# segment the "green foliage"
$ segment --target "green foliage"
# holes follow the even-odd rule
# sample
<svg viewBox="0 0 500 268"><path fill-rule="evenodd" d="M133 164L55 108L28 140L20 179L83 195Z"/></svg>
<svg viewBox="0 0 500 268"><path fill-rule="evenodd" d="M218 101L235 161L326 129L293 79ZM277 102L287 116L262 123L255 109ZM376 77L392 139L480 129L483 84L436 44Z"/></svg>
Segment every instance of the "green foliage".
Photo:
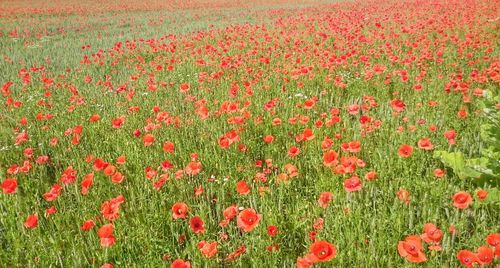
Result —
<svg viewBox="0 0 500 268"><path fill-rule="evenodd" d="M480 130L480 137L483 143L480 152L480 157L476 158L466 159L463 153L458 151L457 152L437 151L434 152L434 157L438 158L461 179L472 178L475 184L482 186L487 184L495 187L499 186L500 178L500 135L499 112L495 105L500 102L500 96L493 97L491 92L487 92L485 97L479 104L488 122L481 125Z"/></svg>

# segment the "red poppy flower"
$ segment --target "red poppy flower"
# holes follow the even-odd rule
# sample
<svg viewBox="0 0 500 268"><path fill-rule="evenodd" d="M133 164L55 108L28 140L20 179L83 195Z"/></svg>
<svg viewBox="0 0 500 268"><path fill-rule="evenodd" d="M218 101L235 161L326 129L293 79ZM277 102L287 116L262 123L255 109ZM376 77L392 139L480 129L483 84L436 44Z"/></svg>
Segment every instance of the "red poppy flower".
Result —
<svg viewBox="0 0 500 268"><path fill-rule="evenodd" d="M328 167L332 167L338 163L337 157L338 159L338 153L332 150L330 150L324 154L323 157L323 161L324 165Z"/></svg>
<svg viewBox="0 0 500 268"><path fill-rule="evenodd" d="M500 233L491 233L493 234L489 234L486 238L486 241L490 246L495 247L499 245L500 245Z"/></svg>
<svg viewBox="0 0 500 268"><path fill-rule="evenodd" d="M333 195L331 192L322 192L318 201L319 205L323 208L327 208L332 199Z"/></svg>
<svg viewBox="0 0 500 268"><path fill-rule="evenodd" d="M50 215L52 215L58 212L57 211L57 210L55 206L52 206L50 207L45 210L47 218Z"/></svg>
<svg viewBox="0 0 500 268"><path fill-rule="evenodd" d="M360 191L362 186L362 182L361 181L357 176L354 176L350 178L345 180L344 183L344 189L348 192L353 192Z"/></svg>
<svg viewBox="0 0 500 268"><path fill-rule="evenodd" d="M44 193L43 196L46 201L50 202L54 200L60 195L62 188L59 184L54 184L49 192Z"/></svg>
<svg viewBox="0 0 500 268"><path fill-rule="evenodd" d="M175 149L175 146L173 142L165 142L163 145L163 151L167 153L174 153Z"/></svg>
<svg viewBox="0 0 500 268"><path fill-rule="evenodd" d="M204 221L199 216L195 216L191 218L189 222L191 230L195 233L197 234L201 234L205 232L206 230L204 226Z"/></svg>
<svg viewBox="0 0 500 268"><path fill-rule="evenodd" d="M237 131L236 130L232 130L228 132L225 135L225 137L229 139L230 144L232 144L236 142L240 141L240 136L239 136Z"/></svg>
<svg viewBox="0 0 500 268"><path fill-rule="evenodd" d="M193 161L188 164L184 170L187 175L195 176L200 173L202 168L202 164L199 162L195 162Z"/></svg>
<svg viewBox="0 0 500 268"><path fill-rule="evenodd" d="M315 262L327 262L335 258L336 256L336 247L332 244L326 241L315 241L310 247L310 253L313 254L312 259Z"/></svg>
<svg viewBox="0 0 500 268"><path fill-rule="evenodd" d="M481 189L476 192L476 196L482 201L483 201L487 198L488 194L488 191Z"/></svg>
<svg viewBox="0 0 500 268"><path fill-rule="evenodd" d="M432 150L434 147L430 139L428 138L423 138L418 141L418 148L424 150Z"/></svg>
<svg viewBox="0 0 500 268"><path fill-rule="evenodd" d="M294 157L298 156L299 152L300 154L300 149L298 147L294 146L292 146L288 151L288 156L293 158Z"/></svg>
<svg viewBox="0 0 500 268"><path fill-rule="evenodd" d="M359 113L359 105L355 104L353 104L348 106L347 110L350 115L355 115Z"/></svg>
<svg viewBox="0 0 500 268"><path fill-rule="evenodd" d="M77 171L72 168L74 167L70 166L63 172L63 173L60 178L60 181L66 185L75 182L76 180Z"/></svg>
<svg viewBox="0 0 500 268"><path fill-rule="evenodd" d="M326 138L322 141L321 146L323 150L327 150L331 148L332 147L334 143L333 142L329 137L324 137Z"/></svg>
<svg viewBox="0 0 500 268"><path fill-rule="evenodd" d="M110 223L105 225L98 229L98 233L97 233L101 240L100 243L102 247L108 247L112 246L115 242L116 240L114 236L113 235L114 228L113 224Z"/></svg>
<svg viewBox="0 0 500 268"><path fill-rule="evenodd" d="M457 116L462 119L467 118L468 116L468 112L463 108L461 109L457 112Z"/></svg>
<svg viewBox="0 0 500 268"><path fill-rule="evenodd" d="M103 216L106 220L112 221L118 219L119 215L120 207L121 204L125 202L124 196L120 195L108 201L105 201L101 206L101 212Z"/></svg>
<svg viewBox="0 0 500 268"><path fill-rule="evenodd" d="M103 172L105 176L109 177L113 175L116 171L116 167L114 165L110 164L109 164L105 167L107 168L104 168Z"/></svg>
<svg viewBox="0 0 500 268"><path fill-rule="evenodd" d="M311 256L314 254L309 254L304 257L298 257L296 261L296 267L299 268L309 268L313 266L314 262L311 258Z"/></svg>
<svg viewBox="0 0 500 268"><path fill-rule="evenodd" d="M355 153L359 152L361 149L361 143L358 141L350 141L352 142L342 144L342 148L343 150L348 152Z"/></svg>
<svg viewBox="0 0 500 268"><path fill-rule="evenodd" d="M316 100L312 98L311 99L307 99L304 103L304 109L308 110L312 109L315 106Z"/></svg>
<svg viewBox="0 0 500 268"><path fill-rule="evenodd" d="M395 99L391 101L391 107L394 111L399 113L405 110L406 105L403 101L398 99Z"/></svg>
<svg viewBox="0 0 500 268"><path fill-rule="evenodd" d="M469 268L472 268L474 263L479 263L479 259L477 258L476 254L468 250L460 250L457 255L457 259L459 260L461 264Z"/></svg>
<svg viewBox="0 0 500 268"><path fill-rule="evenodd" d="M93 173L86 174L81 183L81 194L83 195L87 195L89 189L93 183L94 175L94 173Z"/></svg>
<svg viewBox="0 0 500 268"><path fill-rule="evenodd" d="M181 259L177 259L171 264L171 268L190 268L191 266L189 261L185 261Z"/></svg>
<svg viewBox="0 0 500 268"><path fill-rule="evenodd" d="M147 146L151 146L154 143L155 139L155 137L151 134L147 134L143 136L143 140L144 146L149 147Z"/></svg>
<svg viewBox="0 0 500 268"><path fill-rule="evenodd" d="M114 173L111 177L112 184L113 183L118 184L123 182L124 178L123 174L119 172Z"/></svg>
<svg viewBox="0 0 500 268"><path fill-rule="evenodd" d="M97 158L96 160L95 158L93 165L93 169L96 171L100 171L105 169L109 164L110 163L105 162L105 161L99 158Z"/></svg>
<svg viewBox="0 0 500 268"><path fill-rule="evenodd" d="M444 134L445 138L447 139L449 144L451 145L455 144L456 133L455 130L451 129L444 132Z"/></svg>
<svg viewBox="0 0 500 268"><path fill-rule="evenodd" d="M239 213L237 217L237 226L244 232L249 232L255 228L258 224L262 217L259 213L258 215L255 210L251 208L247 208Z"/></svg>
<svg viewBox="0 0 500 268"><path fill-rule="evenodd" d="M237 192L241 195L248 195L250 192L250 186L244 181L240 181L236 184L236 188Z"/></svg>
<svg viewBox="0 0 500 268"><path fill-rule="evenodd" d="M297 167L294 165L289 163L284 165L284 168L290 178L293 178L299 175Z"/></svg>
<svg viewBox="0 0 500 268"><path fill-rule="evenodd" d="M91 229L95 226L95 222L92 220L88 220L84 222L81 227L81 230L87 231Z"/></svg>
<svg viewBox="0 0 500 268"><path fill-rule="evenodd" d="M248 148L247 147L245 144L240 143L239 145L238 143L238 150L241 152L246 152Z"/></svg>
<svg viewBox="0 0 500 268"><path fill-rule="evenodd" d="M268 235L272 237L276 236L278 232L278 228L276 226L272 225L270 226L268 226L267 231Z"/></svg>
<svg viewBox="0 0 500 268"><path fill-rule="evenodd" d="M410 156L412 156L411 155L413 151L413 147L409 145L405 144L403 145L401 145L398 151L399 155L406 158Z"/></svg>
<svg viewBox="0 0 500 268"><path fill-rule="evenodd" d="M3 181L1 185L3 193L8 194L12 194L16 192L17 186L18 184L16 179L14 178L8 178Z"/></svg>
<svg viewBox="0 0 500 268"><path fill-rule="evenodd" d="M494 252L490 247L484 246L480 246L477 251L476 255L478 259L480 265L489 265L493 260L494 256Z"/></svg>
<svg viewBox="0 0 500 268"><path fill-rule="evenodd" d="M404 202L408 205L410 202L410 192L405 189L400 189L396 194L399 200Z"/></svg>
<svg viewBox="0 0 500 268"><path fill-rule="evenodd" d="M116 157L116 164L118 165L122 165L126 163L124 162L128 160L127 159L124 155L120 155L120 157L119 155L117 159Z"/></svg>
<svg viewBox="0 0 500 268"><path fill-rule="evenodd" d="M112 120L112 127L116 129L121 128L121 127L125 121L125 117L123 116L116 118Z"/></svg>
<svg viewBox="0 0 500 268"><path fill-rule="evenodd" d="M238 215L238 210L237 206L233 205L225 209L223 213L224 217L226 220L230 220Z"/></svg>
<svg viewBox="0 0 500 268"><path fill-rule="evenodd" d="M276 243L274 243L266 247L266 250L269 252L278 251L280 248L280 244Z"/></svg>
<svg viewBox="0 0 500 268"><path fill-rule="evenodd" d="M105 237L109 237L113 235L113 233L114 227L112 223L109 223L104 225L97 231L97 235L102 238Z"/></svg>
<svg viewBox="0 0 500 268"><path fill-rule="evenodd" d="M433 173L435 174L433 175L439 178L445 177L443 176L447 173L444 170L440 169L435 169Z"/></svg>
<svg viewBox="0 0 500 268"><path fill-rule="evenodd" d="M19 134L16 137L15 145L20 145L20 144L29 140L28 133L24 132Z"/></svg>
<svg viewBox="0 0 500 268"><path fill-rule="evenodd" d="M418 263L425 262L427 259L423 251L423 249L420 237L413 235L410 236L406 237L407 238L403 241L399 241L398 246L398 252L400 256L404 257L409 261L414 263Z"/></svg>
<svg viewBox="0 0 500 268"><path fill-rule="evenodd" d="M185 219L187 214L188 209L189 209L187 205L186 204L181 202L182 203L175 203L172 207L171 209L172 213L172 217L175 219L173 220L180 219Z"/></svg>
<svg viewBox="0 0 500 268"><path fill-rule="evenodd" d="M424 226L424 232L421 236L422 239L427 243L438 243L441 241L443 234L441 230L437 228L434 224L430 223L426 223Z"/></svg>
<svg viewBox="0 0 500 268"><path fill-rule="evenodd" d="M101 117L99 117L101 116L97 114L93 114L90 118L89 121L91 122L95 122L99 121Z"/></svg>
<svg viewBox="0 0 500 268"><path fill-rule="evenodd" d="M218 143L220 148L225 149L229 148L230 144L231 145L230 141L227 137L223 136L219 138Z"/></svg>
<svg viewBox="0 0 500 268"><path fill-rule="evenodd" d="M207 242L204 240L198 243L198 247L204 256L208 258L211 258L217 254L217 248L218 244L217 241L215 241L211 243Z"/></svg>
<svg viewBox="0 0 500 268"><path fill-rule="evenodd" d="M36 160L35 162L38 164L41 164L39 165L46 163L49 159L49 157L45 155L41 155L43 156L39 156Z"/></svg>
<svg viewBox="0 0 500 268"><path fill-rule="evenodd" d="M365 179L371 181L371 180L375 180L376 179L378 174L377 173L376 171L369 171L369 172L365 174Z"/></svg>
<svg viewBox="0 0 500 268"><path fill-rule="evenodd" d="M190 90L190 84L188 83L182 83L180 86L180 92L185 93Z"/></svg>
<svg viewBox="0 0 500 268"><path fill-rule="evenodd" d="M318 218L318 220L317 218L313 224L313 228L316 230L320 230L323 229L324 225L324 219L322 218Z"/></svg>
<svg viewBox="0 0 500 268"><path fill-rule="evenodd" d="M271 135L266 135L265 137L264 135L263 141L268 144L272 143L274 141L274 137Z"/></svg>
<svg viewBox="0 0 500 268"><path fill-rule="evenodd" d="M226 262L230 262L233 261L246 252L246 247L247 246L243 245L239 247L234 251L227 255L227 257L225 259Z"/></svg>
<svg viewBox="0 0 500 268"><path fill-rule="evenodd" d="M455 193L453 197L452 196L453 201L453 205L457 208L462 209L466 209L473 201L472 197L469 193L462 191Z"/></svg>
<svg viewBox="0 0 500 268"><path fill-rule="evenodd" d="M37 227L38 225L38 216L35 212L35 214L29 215L26 220L25 219L24 225L26 228L33 229Z"/></svg>
<svg viewBox="0 0 500 268"><path fill-rule="evenodd" d="M303 134L302 132L304 138L306 141L310 141L310 140L314 139L315 136L313 130L308 128L306 128L305 130L304 128Z"/></svg>
<svg viewBox="0 0 500 268"><path fill-rule="evenodd" d="M89 163L95 160L95 159L94 155L90 154L88 154L85 158L85 162L88 163Z"/></svg>

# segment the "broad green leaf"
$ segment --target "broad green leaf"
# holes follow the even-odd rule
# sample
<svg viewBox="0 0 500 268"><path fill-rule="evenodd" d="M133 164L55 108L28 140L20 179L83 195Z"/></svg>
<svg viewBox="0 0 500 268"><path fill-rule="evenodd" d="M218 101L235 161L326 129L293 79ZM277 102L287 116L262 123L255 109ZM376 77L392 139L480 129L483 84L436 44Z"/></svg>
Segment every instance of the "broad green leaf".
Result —
<svg viewBox="0 0 500 268"><path fill-rule="evenodd" d="M462 179L466 178L468 176L465 172L465 162L463 153L459 152L452 152L452 153L444 151L435 151L434 153L434 157L440 159L444 165L452 169L454 173Z"/></svg>

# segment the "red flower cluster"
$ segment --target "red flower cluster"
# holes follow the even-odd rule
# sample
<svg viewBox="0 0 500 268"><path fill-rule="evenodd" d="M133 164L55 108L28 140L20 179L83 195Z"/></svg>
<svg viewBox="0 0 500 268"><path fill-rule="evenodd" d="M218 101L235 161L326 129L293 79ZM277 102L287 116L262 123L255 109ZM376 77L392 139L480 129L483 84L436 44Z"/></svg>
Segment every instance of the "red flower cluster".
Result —
<svg viewBox="0 0 500 268"><path fill-rule="evenodd" d="M312 244L309 249L309 253L302 257L298 257L296 264L297 268L305 268L312 267L314 263L323 262L327 262L334 259L336 257L337 253L336 247L332 244L326 241L320 240L322 241L317 241Z"/></svg>
<svg viewBox="0 0 500 268"><path fill-rule="evenodd" d="M487 245L482 246L478 247L476 253L466 249L460 250L457 254L457 258L463 266L471 268L476 264L481 266L485 266L491 264L496 258L500 258L500 233L491 233L486 238Z"/></svg>

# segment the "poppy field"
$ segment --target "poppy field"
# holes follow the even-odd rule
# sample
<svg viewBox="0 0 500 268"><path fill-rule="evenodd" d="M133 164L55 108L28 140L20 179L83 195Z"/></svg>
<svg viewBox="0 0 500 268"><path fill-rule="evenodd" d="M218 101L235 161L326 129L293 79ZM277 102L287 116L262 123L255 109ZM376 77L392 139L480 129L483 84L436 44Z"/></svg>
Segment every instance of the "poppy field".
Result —
<svg viewBox="0 0 500 268"><path fill-rule="evenodd" d="M393 0L371 1L284 0L100 1L75 1L5 0L0 3L0 267L418 267L500 267L500 120L499 2L483 0Z"/></svg>

